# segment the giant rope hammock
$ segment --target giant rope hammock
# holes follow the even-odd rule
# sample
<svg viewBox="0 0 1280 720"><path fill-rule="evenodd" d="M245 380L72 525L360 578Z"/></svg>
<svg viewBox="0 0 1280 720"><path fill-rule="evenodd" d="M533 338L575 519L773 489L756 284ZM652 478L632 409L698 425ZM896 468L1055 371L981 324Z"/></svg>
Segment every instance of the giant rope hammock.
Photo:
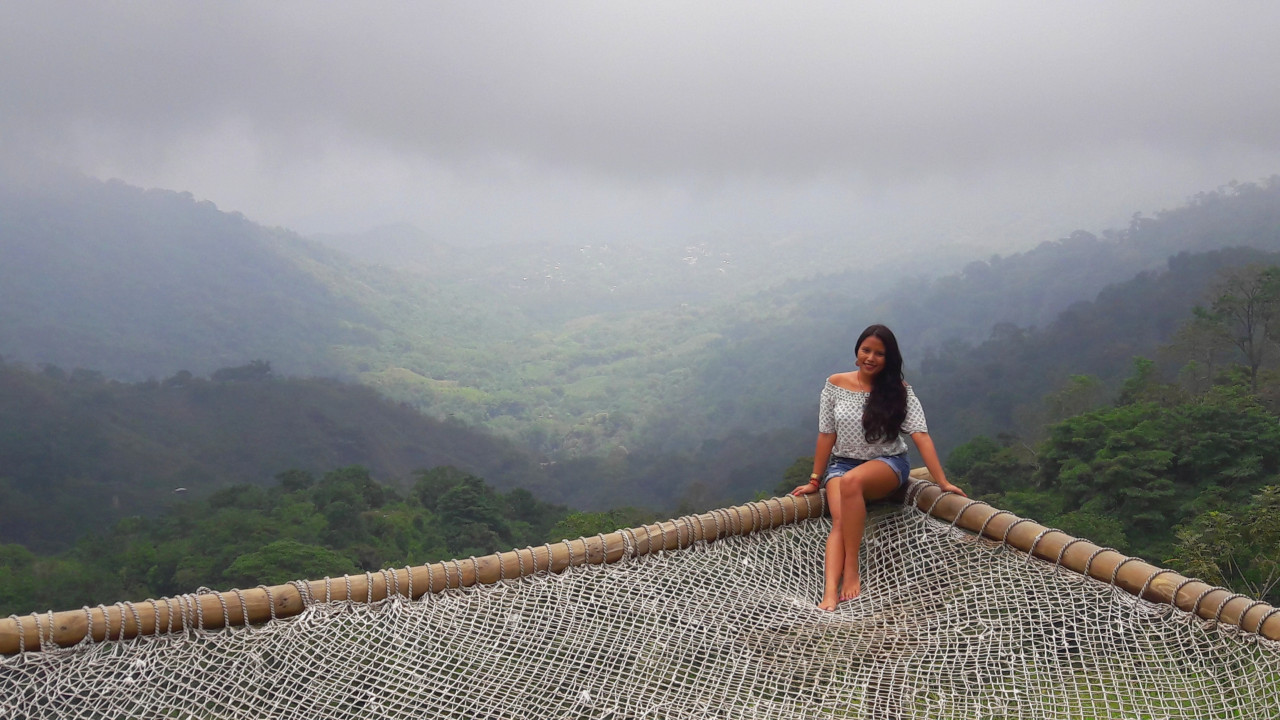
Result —
<svg viewBox="0 0 1280 720"><path fill-rule="evenodd" d="M1280 718L1280 610L941 490L917 470L901 505L872 511L862 552L863 596L828 613L814 607L822 588L821 554L829 527L819 495L778 498L599 536L475 558L331 579L24 616L0 622L0 718L494 718L600 720L690 718Z"/></svg>

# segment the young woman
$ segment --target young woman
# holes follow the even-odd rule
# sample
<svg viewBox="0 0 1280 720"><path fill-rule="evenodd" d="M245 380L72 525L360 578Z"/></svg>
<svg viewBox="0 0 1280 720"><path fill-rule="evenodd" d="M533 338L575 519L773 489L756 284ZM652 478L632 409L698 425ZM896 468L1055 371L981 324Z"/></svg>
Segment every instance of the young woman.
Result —
<svg viewBox="0 0 1280 720"><path fill-rule="evenodd" d="M911 437L933 479L943 490L965 494L947 480L927 429L924 413L910 386L903 380L902 359L894 334L884 325L872 325L862 332L856 344L856 370L830 376L820 397L819 430L810 482L795 489L793 495L813 493L825 486L833 525L826 544L824 567L824 593L819 609L833 611L840 602L858 597L861 591L858 558L867 512L867 501L881 500L907 484L909 468L904 435Z"/></svg>

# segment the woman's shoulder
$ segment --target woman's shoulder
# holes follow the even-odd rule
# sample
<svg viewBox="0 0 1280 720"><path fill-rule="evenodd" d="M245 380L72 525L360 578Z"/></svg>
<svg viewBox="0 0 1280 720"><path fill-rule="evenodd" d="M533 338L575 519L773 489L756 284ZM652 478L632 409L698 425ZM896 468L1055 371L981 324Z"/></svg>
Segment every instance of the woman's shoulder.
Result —
<svg viewBox="0 0 1280 720"><path fill-rule="evenodd" d="M844 373L837 373L828 377L823 392L835 389L854 393L865 392L857 388L856 377L856 372L848 372Z"/></svg>
<svg viewBox="0 0 1280 720"><path fill-rule="evenodd" d="M831 386L840 387L848 382L847 377L850 373L836 373L829 376L826 381L826 384Z"/></svg>

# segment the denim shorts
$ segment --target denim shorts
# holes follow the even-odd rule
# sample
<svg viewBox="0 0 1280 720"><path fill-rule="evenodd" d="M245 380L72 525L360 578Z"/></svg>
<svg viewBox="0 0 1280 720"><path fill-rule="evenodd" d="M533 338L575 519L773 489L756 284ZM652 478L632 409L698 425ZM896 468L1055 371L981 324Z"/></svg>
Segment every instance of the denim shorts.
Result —
<svg viewBox="0 0 1280 720"><path fill-rule="evenodd" d="M825 474L820 486L825 487L832 478L841 476L853 468L870 460L857 459L832 455ZM888 464L899 477L899 489L907 485L909 477L910 465L906 454L900 454L875 458L874 459Z"/></svg>

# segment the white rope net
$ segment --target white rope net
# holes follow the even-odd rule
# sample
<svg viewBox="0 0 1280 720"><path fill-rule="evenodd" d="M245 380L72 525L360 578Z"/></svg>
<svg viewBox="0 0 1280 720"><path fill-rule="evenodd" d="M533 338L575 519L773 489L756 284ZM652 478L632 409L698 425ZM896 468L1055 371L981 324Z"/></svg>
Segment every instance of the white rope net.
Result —
<svg viewBox="0 0 1280 720"><path fill-rule="evenodd" d="M822 586L821 557L830 521L812 520L668 552L435 594L412 601L397 596L377 603L314 603L298 616L261 625L153 636L12 656L0 662L0 718L445 718L474 719L773 718L1280 718L1280 643L1195 618L964 532L909 507L873 512L863 548L864 596L828 614L815 608Z"/></svg>

